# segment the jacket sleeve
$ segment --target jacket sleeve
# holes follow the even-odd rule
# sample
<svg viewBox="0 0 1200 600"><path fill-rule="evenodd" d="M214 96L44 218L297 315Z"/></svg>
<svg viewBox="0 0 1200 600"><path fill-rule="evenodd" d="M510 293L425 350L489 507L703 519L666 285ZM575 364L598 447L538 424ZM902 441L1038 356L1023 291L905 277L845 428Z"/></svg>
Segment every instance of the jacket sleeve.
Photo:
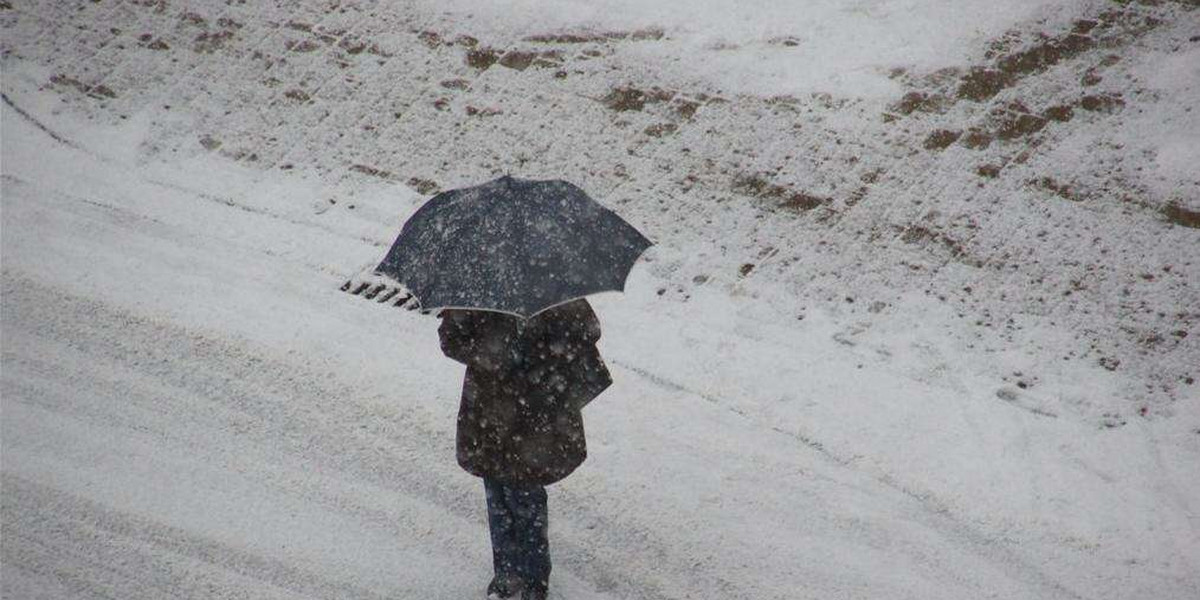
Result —
<svg viewBox="0 0 1200 600"><path fill-rule="evenodd" d="M581 409L611 385L613 381L609 372L595 345L601 334L599 322L589 303L580 300L578 327L575 332L580 341L578 353L573 357L572 366L574 377L578 382L578 387L573 397L575 408Z"/></svg>
<svg viewBox="0 0 1200 600"><path fill-rule="evenodd" d="M439 336L443 353L448 357L471 367L493 372L511 370L521 362L514 343L516 332L512 319L503 316L479 311L457 310L444 310L442 314L442 322L439 328Z"/></svg>
<svg viewBox="0 0 1200 600"><path fill-rule="evenodd" d="M577 337L582 343L589 344L593 344L600 339L601 333L599 321L589 303L583 300L579 301L580 306L575 310L576 316L572 323L572 329L573 337Z"/></svg>
<svg viewBox="0 0 1200 600"><path fill-rule="evenodd" d="M580 409L607 388L613 381L595 345L600 336L599 321L587 301L578 300L547 311L542 318L535 318L536 323L532 323L530 333L536 338L531 345L534 359L533 378L545 387L565 391L565 401L575 409Z"/></svg>
<svg viewBox="0 0 1200 600"><path fill-rule="evenodd" d="M445 310L440 313L441 323L438 329L441 349L445 356L462 363L468 363L468 359L473 353L474 322L466 311L456 310Z"/></svg>

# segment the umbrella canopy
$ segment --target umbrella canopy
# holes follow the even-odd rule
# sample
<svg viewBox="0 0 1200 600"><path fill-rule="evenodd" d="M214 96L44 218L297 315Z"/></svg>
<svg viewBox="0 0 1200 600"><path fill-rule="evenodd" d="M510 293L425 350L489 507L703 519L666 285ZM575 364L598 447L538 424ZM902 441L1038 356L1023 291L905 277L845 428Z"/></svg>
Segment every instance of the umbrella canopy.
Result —
<svg viewBox="0 0 1200 600"><path fill-rule="evenodd" d="M652 243L615 213L597 203L578 187L560 180L523 180L506 176L481 185L442 192L426 203L408 220L377 271L402 283L416 296L423 308L466 308L499 311L527 317L563 302L604 291L621 291L633 263Z"/></svg>

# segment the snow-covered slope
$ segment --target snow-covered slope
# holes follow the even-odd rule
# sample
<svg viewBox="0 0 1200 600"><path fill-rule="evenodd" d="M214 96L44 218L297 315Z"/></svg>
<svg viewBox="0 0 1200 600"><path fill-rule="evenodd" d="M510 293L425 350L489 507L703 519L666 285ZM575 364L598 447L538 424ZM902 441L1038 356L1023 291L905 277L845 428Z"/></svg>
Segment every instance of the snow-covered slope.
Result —
<svg viewBox="0 0 1200 600"><path fill-rule="evenodd" d="M617 384L587 410L591 460L552 493L555 588L569 598L964 598L1185 598L1200 590L1200 384L1199 204L1200 15L1193 2L929 2L702 3L561 2L262 3L155 2L3 3L2 213L3 592L6 597L473 597L488 567L479 484L453 466L452 429L461 370L437 354L433 322L338 293L343 278L379 258L404 219L429 193L501 174L572 179L660 242L633 274L626 295L595 299Z"/></svg>
<svg viewBox="0 0 1200 600"><path fill-rule="evenodd" d="M926 322L966 360L955 368L977 368L1041 397L1063 398L1061 408L1096 423L1120 421L1142 410L1166 417L1177 399L1196 396L1200 341L1192 332L1200 305L1198 233L1200 117L1191 109L1200 99L1194 3L1027 2L942 2L781 3L622 4L521 2L478 9L467 3L303 3L279 8L218 2L16 6L5 11L6 86L56 92L50 112L68 111L112 124L131 122L144 127L141 160L182 160L212 153L288 178L319 176L331 199L372 177L404 183L425 194L502 174L570 178L628 215L661 244L658 275L666 302L683 302L700 285L767 296L776 306L771 318L789 320L817 307L848 313L853 319ZM944 304L932 315L925 297Z"/></svg>

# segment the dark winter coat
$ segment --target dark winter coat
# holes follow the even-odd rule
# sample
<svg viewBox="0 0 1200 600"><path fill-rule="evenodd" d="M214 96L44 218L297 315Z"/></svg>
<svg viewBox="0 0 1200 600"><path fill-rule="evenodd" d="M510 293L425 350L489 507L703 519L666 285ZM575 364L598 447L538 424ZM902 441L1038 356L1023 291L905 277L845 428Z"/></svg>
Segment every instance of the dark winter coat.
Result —
<svg viewBox="0 0 1200 600"><path fill-rule="evenodd" d="M475 475L508 483L548 485L567 476L586 459L586 443L580 409L611 384L611 378L594 344L600 338L599 322L587 301L576 300L541 312L528 320L502 313L470 310L443 310L439 334L444 355L467 365L457 428L457 459L462 468Z"/></svg>

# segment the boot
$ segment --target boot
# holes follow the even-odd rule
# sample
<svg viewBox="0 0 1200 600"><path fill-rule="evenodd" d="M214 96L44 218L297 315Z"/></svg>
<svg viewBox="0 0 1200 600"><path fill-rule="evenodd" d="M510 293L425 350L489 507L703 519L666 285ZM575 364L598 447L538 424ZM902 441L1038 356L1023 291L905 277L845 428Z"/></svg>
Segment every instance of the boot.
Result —
<svg viewBox="0 0 1200 600"><path fill-rule="evenodd" d="M498 574L492 579L487 588L487 597L490 599L501 600L515 598L523 586L523 582L519 577L509 574Z"/></svg>
<svg viewBox="0 0 1200 600"><path fill-rule="evenodd" d="M522 600L546 600L548 596L548 586L542 582L531 582L526 584L522 597Z"/></svg>

